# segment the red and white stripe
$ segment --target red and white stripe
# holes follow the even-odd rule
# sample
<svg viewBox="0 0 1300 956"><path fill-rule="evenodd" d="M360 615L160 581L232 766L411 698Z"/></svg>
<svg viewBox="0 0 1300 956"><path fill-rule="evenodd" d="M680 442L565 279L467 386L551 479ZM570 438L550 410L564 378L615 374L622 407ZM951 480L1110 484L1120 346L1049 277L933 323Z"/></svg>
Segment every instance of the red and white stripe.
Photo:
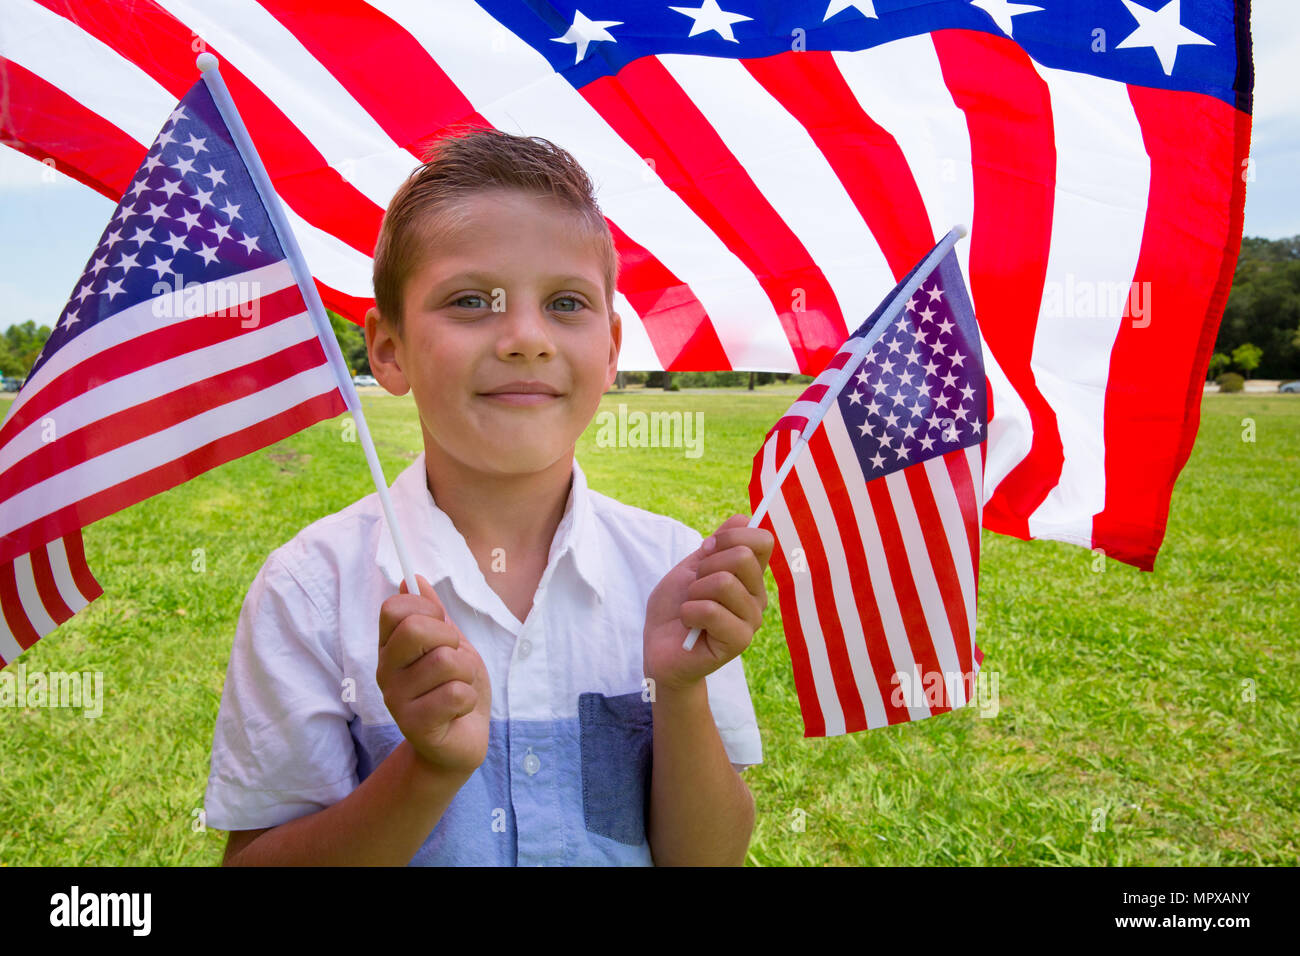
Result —
<svg viewBox="0 0 1300 956"><path fill-rule="evenodd" d="M1200 388L1235 262L1245 187L1238 172L1249 148L1250 116L1210 97L1130 86L1041 66L1010 38L953 29L857 52L792 52L744 62L676 54L641 59L576 91L539 54L470 0L339 0L328 15L293 0L240 0L217 15L206 4L176 0L11 0L0 28L0 62L10 93L3 134L24 150L117 199L173 104L194 80L193 44L199 37L223 60L223 74L267 164L327 304L358 322L371 302L370 257L386 201L427 144L458 123L477 122L553 140L571 151L593 176L624 267L615 304L625 324L622 368L751 369L818 373L889 287L954 223L970 224L970 238L957 249L979 319L990 398L984 525L1005 534L1071 540L1148 569L1163 537L1172 486L1195 438ZM1150 283L1151 321L1133 322L1125 309L1107 303L1085 318L1052 313L1063 285Z"/></svg>
<svg viewBox="0 0 1300 956"><path fill-rule="evenodd" d="M204 472L347 410L287 261L279 262L213 283L233 292L220 310L206 315L200 306L204 285L187 289L153 299L130 306L87 329L52 356L25 385L0 427L0 562L9 561ZM243 327L250 311L256 326Z"/></svg>
<svg viewBox="0 0 1300 956"><path fill-rule="evenodd" d="M73 616L103 592L87 565L80 530L75 530L11 561L0 563L0 668L13 661L34 643Z"/></svg>
<svg viewBox="0 0 1300 956"><path fill-rule="evenodd" d="M872 481L865 481L837 403L833 403L778 492L770 498L769 510L762 523L777 539L770 565L778 584L782 615L807 736L830 736L929 717L969 703L981 656L974 643L983 462L981 445L957 450ZM749 492L753 508L772 490L777 472L800 435L795 429L775 429L756 458ZM921 693L933 685L940 696L931 706ZM913 697L899 689L911 686Z"/></svg>

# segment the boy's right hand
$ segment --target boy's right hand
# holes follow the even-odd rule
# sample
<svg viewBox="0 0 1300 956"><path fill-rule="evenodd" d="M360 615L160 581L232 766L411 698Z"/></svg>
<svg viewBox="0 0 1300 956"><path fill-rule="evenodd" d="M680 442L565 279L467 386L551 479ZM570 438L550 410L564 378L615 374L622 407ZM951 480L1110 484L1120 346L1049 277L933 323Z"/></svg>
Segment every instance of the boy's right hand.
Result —
<svg viewBox="0 0 1300 956"><path fill-rule="evenodd" d="M399 594L386 598L380 609L377 681L389 712L417 753L435 769L468 777L485 760L489 738L491 689L486 667L474 648L448 619L436 592L423 576L416 575L421 595L410 595L403 580Z"/></svg>

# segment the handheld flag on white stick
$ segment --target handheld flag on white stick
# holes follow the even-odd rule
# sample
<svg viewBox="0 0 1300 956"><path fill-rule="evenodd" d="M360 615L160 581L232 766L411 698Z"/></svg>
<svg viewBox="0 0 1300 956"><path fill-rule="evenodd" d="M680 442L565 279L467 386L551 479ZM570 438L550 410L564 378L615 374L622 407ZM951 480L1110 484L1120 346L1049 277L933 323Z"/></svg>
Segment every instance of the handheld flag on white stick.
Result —
<svg viewBox="0 0 1300 956"><path fill-rule="evenodd" d="M755 460L749 498L756 506L750 527L766 527L777 538L772 563L807 736L827 736L922 718L968 703L982 655L974 643L984 439L988 415L979 332L953 248L965 229L953 229L895 288L770 431ZM691 631L685 647L692 646L699 631Z"/></svg>
<svg viewBox="0 0 1300 956"><path fill-rule="evenodd" d="M221 80L215 58L206 53L198 58L203 74L172 111L125 192L57 323L0 428L0 666L5 666L103 592L84 560L81 528L312 425L351 410L411 593L418 592L362 410L313 280L258 156Z"/></svg>

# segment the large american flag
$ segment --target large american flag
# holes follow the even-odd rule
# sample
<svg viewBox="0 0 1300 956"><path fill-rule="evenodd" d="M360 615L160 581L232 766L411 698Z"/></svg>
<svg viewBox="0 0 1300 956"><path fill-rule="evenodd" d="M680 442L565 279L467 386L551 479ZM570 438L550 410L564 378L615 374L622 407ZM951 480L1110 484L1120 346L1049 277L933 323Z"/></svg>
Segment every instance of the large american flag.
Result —
<svg viewBox="0 0 1300 956"><path fill-rule="evenodd" d="M1 134L14 146L116 199L124 192L155 129L190 83L194 52L205 46L217 55L291 218L325 302L358 323L371 301L371 257L384 206L432 140L467 122L546 137L569 149L593 175L622 260L616 305L624 321L623 369L749 369L818 373L881 295L954 223L970 223L970 241L957 252L979 319L990 403L983 525L1001 533L1072 541L1149 570L1165 533L1172 488L1196 437L1202 383L1240 246L1253 82L1247 0L1036 0L1035 4L994 0L708 0L683 4L580 0L221 0L8 0L0 26Z"/></svg>
<svg viewBox="0 0 1300 956"><path fill-rule="evenodd" d="M172 106L93 252L75 289L0 429L0 667L103 592L85 562L80 529L97 520L346 410L346 403L266 209L205 83L200 81Z"/></svg>
<svg viewBox="0 0 1300 956"><path fill-rule="evenodd" d="M905 291L901 283L833 357L826 368L772 428L754 461L749 493L756 514L766 500L768 510L760 525L773 533L777 543L771 558L806 736L828 736L920 719L969 703L982 655L975 643L980 517L987 411L985 379L978 329L955 252L950 250L919 277L919 286L900 310L888 308ZM783 479L781 469L791 454L798 455Z"/></svg>

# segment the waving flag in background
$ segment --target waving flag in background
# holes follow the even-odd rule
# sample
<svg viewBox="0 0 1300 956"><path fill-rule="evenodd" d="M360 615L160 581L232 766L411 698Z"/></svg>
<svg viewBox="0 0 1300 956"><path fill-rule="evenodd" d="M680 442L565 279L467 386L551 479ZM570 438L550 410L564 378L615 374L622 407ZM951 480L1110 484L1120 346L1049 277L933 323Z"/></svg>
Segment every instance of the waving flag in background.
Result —
<svg viewBox="0 0 1300 956"><path fill-rule="evenodd" d="M750 369L818 373L881 295L955 222L971 223L970 243L957 252L979 321L990 402L983 526L1011 535L1072 541L1149 570L1164 534L1172 488L1195 440L1202 383L1239 250L1253 83L1247 0L1038 0L1034 4L989 0L704 0L699 6L575 0L188 1L11 0L0 23L1 133L15 146L117 199L125 191L155 128L189 84L193 52L205 44L219 56L327 304L359 323L370 302L370 259L384 206L431 140L466 122L546 137L569 149L593 175L623 263L616 305L624 321L623 368Z"/></svg>
<svg viewBox="0 0 1300 956"><path fill-rule="evenodd" d="M348 409L268 213L203 80L171 109L88 262L82 277L0 429L0 667L13 659L103 592L85 564L80 528Z"/></svg>
<svg viewBox="0 0 1300 956"><path fill-rule="evenodd" d="M829 736L929 717L971 701L982 654L975 642L980 515L987 404L979 334L955 251L935 249L910 296L902 282L832 358L826 368L772 428L754 461L749 494L756 515L765 499L769 509L760 524L777 539L771 560L806 736ZM908 300L902 309L890 308L901 295ZM781 469L790 454L796 454L793 468Z"/></svg>

